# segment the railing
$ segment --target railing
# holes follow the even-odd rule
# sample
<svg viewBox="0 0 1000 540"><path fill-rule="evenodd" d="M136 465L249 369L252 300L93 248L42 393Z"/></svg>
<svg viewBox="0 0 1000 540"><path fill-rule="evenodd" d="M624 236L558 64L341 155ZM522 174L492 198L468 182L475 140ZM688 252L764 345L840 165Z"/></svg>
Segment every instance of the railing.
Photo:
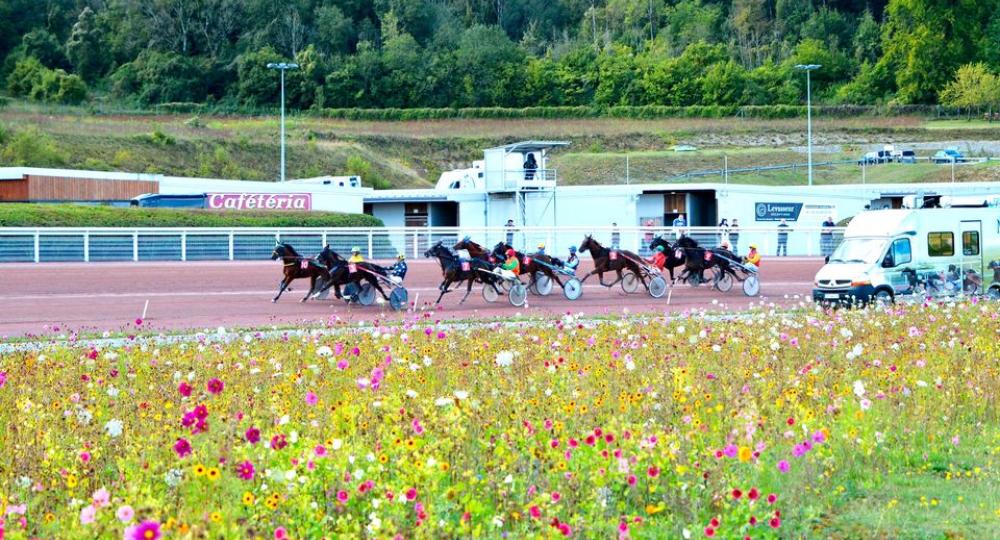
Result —
<svg viewBox="0 0 1000 540"><path fill-rule="evenodd" d="M503 170L503 180L505 189L514 189L526 187L542 188L547 187L554 187L557 181L557 169L522 169L507 169Z"/></svg>
<svg viewBox="0 0 1000 540"><path fill-rule="evenodd" d="M314 255L326 245L341 253L348 253L356 246L369 259L390 259L401 253L420 259L428 248L439 240L449 247L465 236L490 249L501 241L510 243L520 250L534 252L540 243L545 245L549 254L564 256L570 246L578 246L588 233L605 246L613 245L648 256L648 242L660 234L672 242L682 233L692 237L702 245L714 247L727 240L737 253L745 253L749 245L755 244L765 256L774 256L781 245L778 228L754 226L735 230L710 227L688 227L680 230L669 227L521 227L510 229L501 227L481 228L438 227L430 228L239 228L229 229L205 228L0 228L0 262L197 261L265 260L271 257L276 241L288 242L302 255ZM825 229L816 227L795 227L787 230L786 253L790 256L821 256L830 253L842 239L843 228L830 229L830 236L821 235Z"/></svg>

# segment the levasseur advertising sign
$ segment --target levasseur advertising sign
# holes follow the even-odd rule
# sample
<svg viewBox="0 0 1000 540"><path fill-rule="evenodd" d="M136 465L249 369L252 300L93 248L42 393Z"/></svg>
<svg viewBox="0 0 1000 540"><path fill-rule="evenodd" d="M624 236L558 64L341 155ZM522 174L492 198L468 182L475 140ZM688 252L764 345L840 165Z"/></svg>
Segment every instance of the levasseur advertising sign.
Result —
<svg viewBox="0 0 1000 540"><path fill-rule="evenodd" d="M307 193L207 193L206 198L206 205L208 209L229 210L295 210L308 211L312 209L312 203L311 194Z"/></svg>
<svg viewBox="0 0 1000 540"><path fill-rule="evenodd" d="M758 202L755 206L755 221L779 221L783 219L790 221L797 221L803 207L803 203L769 202Z"/></svg>

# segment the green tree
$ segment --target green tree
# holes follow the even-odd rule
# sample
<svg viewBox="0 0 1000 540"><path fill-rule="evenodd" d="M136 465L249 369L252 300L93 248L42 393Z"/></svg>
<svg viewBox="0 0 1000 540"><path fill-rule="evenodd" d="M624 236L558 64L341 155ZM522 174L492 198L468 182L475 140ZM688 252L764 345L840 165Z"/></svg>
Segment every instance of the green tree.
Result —
<svg viewBox="0 0 1000 540"><path fill-rule="evenodd" d="M635 77L636 61L631 49L623 45L613 45L602 52L598 57L597 65L598 81L594 97L594 103L600 105L635 105L641 97L641 90Z"/></svg>
<svg viewBox="0 0 1000 540"><path fill-rule="evenodd" d="M814 10L812 0L776 0L775 5L775 21L781 38L792 43L798 41L803 28L810 17Z"/></svg>
<svg viewBox="0 0 1000 540"><path fill-rule="evenodd" d="M35 28L23 36L21 44L12 56L20 55L24 57L32 56L36 58L44 65L51 68L68 68L67 60L62 46L56 36L43 28Z"/></svg>
<svg viewBox="0 0 1000 540"><path fill-rule="evenodd" d="M317 8L316 13L316 41L321 50L329 54L336 54L347 53L353 34L353 23L336 4Z"/></svg>
<svg viewBox="0 0 1000 540"><path fill-rule="evenodd" d="M705 4L700 0L683 0L665 10L666 25L663 32L658 33L658 38L668 40L672 51L678 53L682 51L688 46L699 41L714 42L718 40L724 18L722 9L719 5L712 3Z"/></svg>
<svg viewBox="0 0 1000 540"><path fill-rule="evenodd" d="M288 58L283 58L274 48L267 46L256 51L246 53L240 56L237 69L238 75L237 89L239 98L242 103L253 106L270 105L277 104L280 98L279 73L275 70L267 68L267 64L274 63L287 62ZM286 76L286 91L289 75L294 71L287 71Z"/></svg>
<svg viewBox="0 0 1000 540"><path fill-rule="evenodd" d="M505 106L514 103L513 96L508 90L523 84L524 74L525 54L500 28L477 25L470 28L464 32L459 40L458 48L455 52L455 64L460 80L459 104L465 106Z"/></svg>
<svg viewBox="0 0 1000 540"><path fill-rule="evenodd" d="M870 11L866 10L858 21L856 30L852 39L853 57L855 62L860 65L866 62L871 63L877 62L881 52L880 47L880 36L881 30Z"/></svg>
<svg viewBox="0 0 1000 540"><path fill-rule="evenodd" d="M990 71L985 63L974 63L961 66L957 71L953 80L948 83L942 90L940 94L941 103L971 110L986 107L992 108L1000 102L1000 77Z"/></svg>
<svg viewBox="0 0 1000 540"><path fill-rule="evenodd" d="M7 88L10 93L15 96L28 96L34 87L40 84L44 75L47 70L36 57L27 57L17 63L12 71L7 78Z"/></svg>
<svg viewBox="0 0 1000 540"><path fill-rule="evenodd" d="M745 105L748 97L746 94L749 78L747 71L733 60L722 63L717 63L709 66L699 80L702 88L701 104L706 105Z"/></svg>
<svg viewBox="0 0 1000 540"><path fill-rule="evenodd" d="M854 33L854 24L843 12L832 9L826 6L822 6L815 11L805 23L802 32L802 37L822 41L832 50L846 50L851 43Z"/></svg>
<svg viewBox="0 0 1000 540"><path fill-rule="evenodd" d="M152 104L172 102L199 102L205 99L206 93L205 80L207 71L198 59L182 56L176 53L145 50L136 59L118 68L111 76L114 91L117 96L132 98L143 104Z"/></svg>
<svg viewBox="0 0 1000 540"><path fill-rule="evenodd" d="M93 10L88 6L81 11L77 21L74 25L70 36L66 44L66 53L76 72L86 80L94 80L103 75L109 63L109 58L103 36L103 32L98 23L97 17Z"/></svg>

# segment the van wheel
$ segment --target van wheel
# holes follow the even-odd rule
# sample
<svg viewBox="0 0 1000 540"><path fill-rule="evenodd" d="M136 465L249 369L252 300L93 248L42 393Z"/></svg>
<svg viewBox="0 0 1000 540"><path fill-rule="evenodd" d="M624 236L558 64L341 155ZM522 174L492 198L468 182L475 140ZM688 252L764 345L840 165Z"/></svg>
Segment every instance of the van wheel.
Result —
<svg viewBox="0 0 1000 540"><path fill-rule="evenodd" d="M876 305L885 305L890 304L894 302L893 294L889 291L885 289L878 289L873 296L873 300Z"/></svg>

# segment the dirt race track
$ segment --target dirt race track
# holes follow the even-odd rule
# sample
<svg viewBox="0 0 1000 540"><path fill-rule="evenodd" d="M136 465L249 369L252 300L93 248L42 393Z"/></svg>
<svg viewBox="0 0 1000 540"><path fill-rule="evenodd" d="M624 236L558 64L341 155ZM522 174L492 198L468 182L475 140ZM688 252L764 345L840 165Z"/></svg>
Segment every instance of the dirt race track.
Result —
<svg viewBox="0 0 1000 540"><path fill-rule="evenodd" d="M196 263L78 263L14 264L0 265L0 337L51 336L73 332L134 331L148 299L148 307L142 327L148 331L310 324L324 323L337 318L354 322L374 319L395 320L408 316L403 312L393 312L387 305L349 306L336 299L300 303L308 282L295 282L276 304L270 303L280 279L280 262ZM448 293L436 309L429 304L437 298L437 286L441 279L439 265L429 261L412 261L406 283L411 302L416 302L416 309L433 313L434 319L494 318L514 315L539 316L581 312L589 315L632 313L677 311L703 309L738 311L760 301L789 305L809 296L813 277L822 264L821 259L765 259L761 274L761 296L753 299L744 296L738 283L725 295L706 286L676 285L669 298L653 299L642 291L626 296L618 286L609 290L598 285L596 275L586 282L582 297L572 302L565 299L557 285L549 297L528 296L528 305L518 309L508 304L505 296L492 305L484 301L478 283L464 305L458 305L464 291ZM584 261L580 274L589 269Z"/></svg>

